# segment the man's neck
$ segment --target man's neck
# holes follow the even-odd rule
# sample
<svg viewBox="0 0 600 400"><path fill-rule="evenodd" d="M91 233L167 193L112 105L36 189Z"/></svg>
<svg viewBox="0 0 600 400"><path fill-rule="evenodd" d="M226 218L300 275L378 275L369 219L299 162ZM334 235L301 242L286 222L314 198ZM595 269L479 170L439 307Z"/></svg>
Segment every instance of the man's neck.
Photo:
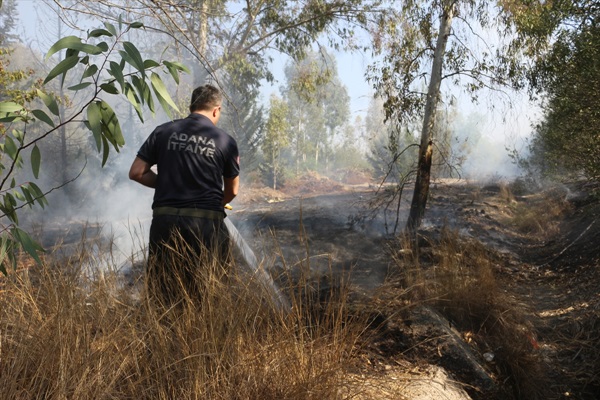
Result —
<svg viewBox="0 0 600 400"><path fill-rule="evenodd" d="M217 121L216 120L210 111L201 110L197 110L192 112L193 114L197 114L202 115L206 117L207 117L215 126Z"/></svg>

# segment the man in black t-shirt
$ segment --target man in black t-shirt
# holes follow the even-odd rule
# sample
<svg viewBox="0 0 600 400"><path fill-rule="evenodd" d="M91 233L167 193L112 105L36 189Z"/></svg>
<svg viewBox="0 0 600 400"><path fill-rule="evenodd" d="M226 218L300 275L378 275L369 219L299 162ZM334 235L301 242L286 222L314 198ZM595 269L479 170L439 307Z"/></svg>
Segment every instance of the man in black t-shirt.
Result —
<svg viewBox="0 0 600 400"><path fill-rule="evenodd" d="M148 278L160 286L163 293L170 292L165 283L174 272L173 257L183 255L185 260L190 260L199 255L206 249L214 251L218 261L224 263L229 257L229 235L224 223L224 206L237 195L239 184L239 155L236 141L224 131L216 127L221 114L222 95L218 89L210 85L203 85L193 91L190 106L190 115L186 118L177 120L158 126L141 147L129 171L129 178L155 190L153 205L153 217L150 230ZM194 281L194 271L188 269L177 279L184 280L186 285ZM157 174L150 168L157 165ZM168 251L177 247L177 252ZM178 243L176 238L184 240Z"/></svg>

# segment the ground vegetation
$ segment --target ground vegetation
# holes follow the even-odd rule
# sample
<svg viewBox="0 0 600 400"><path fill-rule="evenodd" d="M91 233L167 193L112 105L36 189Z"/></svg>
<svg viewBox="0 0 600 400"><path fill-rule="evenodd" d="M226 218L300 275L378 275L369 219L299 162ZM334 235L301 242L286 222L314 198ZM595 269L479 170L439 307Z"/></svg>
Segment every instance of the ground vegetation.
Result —
<svg viewBox="0 0 600 400"><path fill-rule="evenodd" d="M164 310L145 297L143 261L126 274L111 263L110 253L97 253L100 246L110 252L110 244L100 237L71 236L74 245L67 260L63 258L66 242L59 243L39 268L23 257L18 270L2 278L2 358L3 392L27 398L68 396L128 398L132 396L197 398L215 394L225 398L375 398L420 398L497 399L595 398L597 390L598 299L596 295L598 256L591 246L600 233L596 223L598 203L584 182L541 192L506 183L469 184L458 182L435 183L427 228L419 230L418 239L382 236L378 221L348 226L348 216L360 211L373 190L329 181L320 185L314 176L313 191L269 191L264 187L245 199L230 216L249 241L293 305L291 314L284 318L266 291L245 272L242 258L227 282L208 267L198 277L205 287L200 300L189 294L176 309Z"/></svg>

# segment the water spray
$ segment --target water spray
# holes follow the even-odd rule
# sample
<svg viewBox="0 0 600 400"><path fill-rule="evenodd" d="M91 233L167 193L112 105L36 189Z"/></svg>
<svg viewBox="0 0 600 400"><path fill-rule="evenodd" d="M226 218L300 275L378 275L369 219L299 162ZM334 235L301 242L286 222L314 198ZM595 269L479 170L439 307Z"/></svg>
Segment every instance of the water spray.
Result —
<svg viewBox="0 0 600 400"><path fill-rule="evenodd" d="M225 218L225 224L229 232L231 239L241 256L246 265L249 267L253 275L271 295L273 301L279 310L289 313L291 310L291 306L288 300L281 291L270 275L259 262L252 250L235 226L228 218ZM234 209L228 204L224 207L229 210Z"/></svg>

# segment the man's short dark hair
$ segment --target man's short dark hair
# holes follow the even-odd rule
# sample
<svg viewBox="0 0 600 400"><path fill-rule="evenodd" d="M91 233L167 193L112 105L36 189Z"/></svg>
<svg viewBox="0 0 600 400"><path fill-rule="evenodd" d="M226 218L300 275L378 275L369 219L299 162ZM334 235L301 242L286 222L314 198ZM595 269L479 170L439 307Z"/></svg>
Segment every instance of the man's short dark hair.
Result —
<svg viewBox="0 0 600 400"><path fill-rule="evenodd" d="M220 105L222 101L222 95L219 89L209 84L207 84L198 87L193 91L189 108L190 112L211 110L211 109Z"/></svg>

